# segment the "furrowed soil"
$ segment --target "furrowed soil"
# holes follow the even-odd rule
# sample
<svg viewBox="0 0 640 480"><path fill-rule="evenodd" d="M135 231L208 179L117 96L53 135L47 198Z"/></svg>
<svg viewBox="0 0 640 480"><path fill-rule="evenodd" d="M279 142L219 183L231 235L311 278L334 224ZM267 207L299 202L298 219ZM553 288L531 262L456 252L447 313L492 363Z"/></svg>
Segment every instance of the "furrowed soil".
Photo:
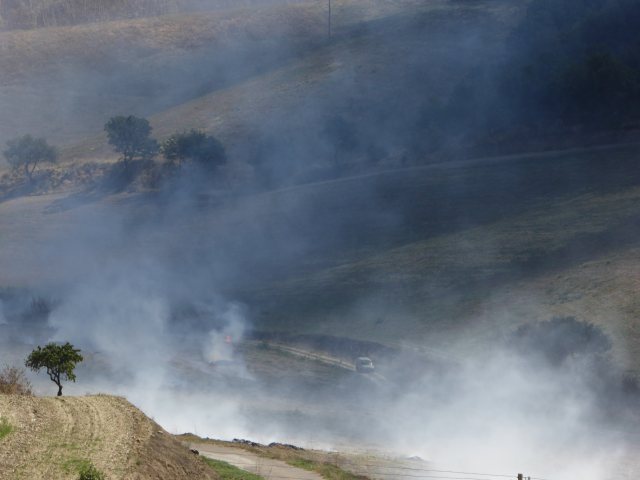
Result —
<svg viewBox="0 0 640 480"><path fill-rule="evenodd" d="M35 397L0 395L0 417L7 419L13 430L0 441L0 480L14 480L25 479L34 480L77 479L79 467L90 462L109 479L218 479L217 475L198 458L166 432L123 398L99 395L82 397L41 398Z"/></svg>

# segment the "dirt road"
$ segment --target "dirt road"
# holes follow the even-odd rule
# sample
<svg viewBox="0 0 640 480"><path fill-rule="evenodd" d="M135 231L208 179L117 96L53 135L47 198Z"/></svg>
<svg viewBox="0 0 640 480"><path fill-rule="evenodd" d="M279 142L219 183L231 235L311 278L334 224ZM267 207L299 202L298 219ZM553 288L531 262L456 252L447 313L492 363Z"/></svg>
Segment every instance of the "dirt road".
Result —
<svg viewBox="0 0 640 480"><path fill-rule="evenodd" d="M347 370L355 373L356 369L354 364L345 361L337 357L331 356L325 353L320 353L298 347L294 347L289 345L285 345L278 343L268 343L269 347L278 350L304 358L312 360L329 365ZM376 372L362 376L364 378L368 378L378 383L386 382L386 380L380 373Z"/></svg>
<svg viewBox="0 0 640 480"><path fill-rule="evenodd" d="M294 467L282 461L261 457L245 450L231 447L197 443L191 445L191 448L197 449L202 455L212 459L223 461L242 469L261 476L267 480L324 480L322 476L317 473Z"/></svg>

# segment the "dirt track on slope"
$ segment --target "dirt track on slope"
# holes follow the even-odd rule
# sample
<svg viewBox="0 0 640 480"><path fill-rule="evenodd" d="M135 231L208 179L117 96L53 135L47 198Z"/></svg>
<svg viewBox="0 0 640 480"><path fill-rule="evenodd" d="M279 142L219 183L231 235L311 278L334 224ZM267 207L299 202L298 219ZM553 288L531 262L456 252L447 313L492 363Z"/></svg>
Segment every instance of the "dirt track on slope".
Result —
<svg viewBox="0 0 640 480"><path fill-rule="evenodd" d="M11 396L0 395L0 417L7 419L14 430L0 442L0 480L39 480L76 479L81 462L91 461L110 480L165 479L215 479L216 475L184 447L136 408L122 398L101 396L46 398Z"/></svg>
<svg viewBox="0 0 640 480"><path fill-rule="evenodd" d="M239 468L261 476L267 480L286 480L290 479L301 480L324 480L320 474L294 467L283 461L269 458L262 457L242 449L208 444L196 443L191 445L201 453L200 454L209 458L226 462Z"/></svg>

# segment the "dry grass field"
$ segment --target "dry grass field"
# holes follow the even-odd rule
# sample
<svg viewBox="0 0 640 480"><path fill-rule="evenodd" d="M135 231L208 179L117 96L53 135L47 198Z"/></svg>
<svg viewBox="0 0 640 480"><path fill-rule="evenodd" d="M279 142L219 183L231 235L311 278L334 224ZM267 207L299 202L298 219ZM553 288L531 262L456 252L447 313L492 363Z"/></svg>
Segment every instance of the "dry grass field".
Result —
<svg viewBox="0 0 640 480"><path fill-rule="evenodd" d="M445 56L452 45L442 35L451 25L459 32L479 22L492 21L491 33L498 37L504 34L522 8L501 0L473 3L448 0L429 2L414 0L391 1L343 0L333 2L334 39L329 45L326 40L326 7L323 2L308 1L197 12L51 28L0 32L0 142L26 132L44 136L62 148L63 157L79 160L113 158L102 135L102 126L111 115L132 113L150 117L159 138L191 126L208 130L231 144L258 123L277 122L284 116L300 114L296 109L302 104L324 99L336 85L349 80L378 83L381 96L393 95L394 81L388 74L421 43L426 55ZM447 88L462 73L438 66L430 73L429 88ZM422 38L404 34L418 28L425 34ZM356 90L343 92L344 97L357 94Z"/></svg>
<svg viewBox="0 0 640 480"><path fill-rule="evenodd" d="M31 479L77 479L80 466L91 463L111 479L141 479L162 478L217 479L217 475L176 440L124 399L115 397L101 396L46 398L23 396L0 395L0 416L12 426L12 431L0 440L0 478L8 480Z"/></svg>

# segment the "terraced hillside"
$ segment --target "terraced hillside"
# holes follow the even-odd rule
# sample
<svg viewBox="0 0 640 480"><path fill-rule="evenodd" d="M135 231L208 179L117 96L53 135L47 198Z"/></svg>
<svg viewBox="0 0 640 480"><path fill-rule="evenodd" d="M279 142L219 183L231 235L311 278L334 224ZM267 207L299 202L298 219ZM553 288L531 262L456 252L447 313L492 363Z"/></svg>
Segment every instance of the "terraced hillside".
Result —
<svg viewBox="0 0 640 480"><path fill-rule="evenodd" d="M12 431L0 441L0 478L8 480L29 479L76 479L81 466L90 462L111 479L217 479L216 474L171 436L124 399L106 396L46 398L0 395L0 416L11 425Z"/></svg>

